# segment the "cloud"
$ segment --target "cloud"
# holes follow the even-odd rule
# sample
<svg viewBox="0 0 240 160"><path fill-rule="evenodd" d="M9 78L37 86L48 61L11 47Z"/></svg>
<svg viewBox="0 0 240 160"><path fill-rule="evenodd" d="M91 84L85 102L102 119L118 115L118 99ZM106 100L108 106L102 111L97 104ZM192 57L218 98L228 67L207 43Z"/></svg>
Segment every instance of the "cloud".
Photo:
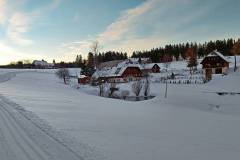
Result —
<svg viewBox="0 0 240 160"><path fill-rule="evenodd" d="M7 29L6 34L9 39L16 44L21 45L29 45L33 44L33 41L22 36L24 35L21 35L25 33L29 30L31 21L30 16L24 13L16 12L15 12L9 20L8 28Z"/></svg>
<svg viewBox="0 0 240 160"><path fill-rule="evenodd" d="M192 25L195 21L200 19L207 15L210 10L218 7L212 3L205 5L199 5L197 1L187 0L148 0L135 7L122 12L119 18L107 27L105 31L99 34L97 40L104 45L105 50L116 50L127 51L130 53L135 50L151 49L152 48L161 46L171 42L179 40L185 34L189 35L197 31L191 29ZM187 28L192 31L191 33L186 31Z"/></svg>
<svg viewBox="0 0 240 160"><path fill-rule="evenodd" d="M120 39L128 32L130 27L135 23L138 18L139 17L145 13L151 10L152 7L154 7L155 0L151 0L149 1L148 1L135 8L124 11L118 19L107 27L107 28L104 32L100 34L98 40L101 41L115 41Z"/></svg>
<svg viewBox="0 0 240 160"><path fill-rule="evenodd" d="M23 12L15 11L10 14L6 30L6 35L9 41L13 44L15 44L21 46L26 46L34 44L34 42L32 39L28 38L27 38L25 34L26 34L38 23L33 23L36 22L38 18L54 9L58 7L61 1L62 0L52 0L51 2L44 6L36 9L31 12ZM0 0L1 3L6 5L6 0L4 4L4 0ZM25 4L27 2L26 0ZM1 15L1 10L0 13Z"/></svg>
<svg viewBox="0 0 240 160"><path fill-rule="evenodd" d="M0 25L3 25L5 23L6 17L6 9L7 7L6 0L0 0Z"/></svg>
<svg viewBox="0 0 240 160"><path fill-rule="evenodd" d="M99 34L94 38L90 38L86 40L84 40L62 44L59 50L62 53L64 53L68 55L71 53L72 54L81 53L86 56L87 52L89 52L90 48L90 46L94 40L98 40L105 47L107 44L109 49L120 49L120 46L122 46L131 40L133 40L133 38L129 38L129 40L124 42L119 42L117 46L112 42L121 41L128 33L131 27L132 27L138 18L145 13L151 10L152 6L153 7L156 0L150 0L136 7L122 12L120 17L114 22L107 27L105 31ZM78 13L76 13L73 19L74 21L78 21L79 20L78 15ZM135 40L135 42L142 43L143 43L143 39L141 40Z"/></svg>
<svg viewBox="0 0 240 160"><path fill-rule="evenodd" d="M98 40L103 47L102 51L113 50L127 52L130 54L134 51L139 50L148 50L154 47L164 46L169 43L182 43L188 41L201 40L205 40L210 37L210 33L216 31L211 29L217 26L207 23L206 22L207 27L203 27L206 19L212 16L212 12L216 11L228 0L223 0L220 2L217 0L210 1L206 0L199 1L195 0L147 0L133 8L128 9L122 12L118 18L106 27L104 31L94 36L94 38L85 40L83 39L76 43L67 43L65 47L66 55L79 53L87 54L92 40ZM223 34L218 33L218 37L224 37ZM212 17L211 20L214 21L216 17Z"/></svg>

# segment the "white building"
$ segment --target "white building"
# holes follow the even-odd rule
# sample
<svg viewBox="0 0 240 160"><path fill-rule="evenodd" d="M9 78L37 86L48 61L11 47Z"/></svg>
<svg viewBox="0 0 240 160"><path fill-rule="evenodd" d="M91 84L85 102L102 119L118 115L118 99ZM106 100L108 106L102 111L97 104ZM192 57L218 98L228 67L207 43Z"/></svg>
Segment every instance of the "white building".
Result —
<svg viewBox="0 0 240 160"><path fill-rule="evenodd" d="M35 68L48 69L50 69L54 67L54 64L50 63L46 62L48 61L40 60L34 60L33 63L32 63Z"/></svg>

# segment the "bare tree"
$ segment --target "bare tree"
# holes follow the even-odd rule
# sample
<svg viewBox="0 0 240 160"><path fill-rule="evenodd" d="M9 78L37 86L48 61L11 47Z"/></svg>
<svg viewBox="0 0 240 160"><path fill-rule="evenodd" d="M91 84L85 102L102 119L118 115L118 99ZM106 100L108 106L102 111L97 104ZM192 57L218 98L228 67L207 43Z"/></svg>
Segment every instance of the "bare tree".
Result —
<svg viewBox="0 0 240 160"><path fill-rule="evenodd" d="M99 94L100 96L104 96L104 89L105 85L103 84L99 84Z"/></svg>
<svg viewBox="0 0 240 160"><path fill-rule="evenodd" d="M147 96L145 97L149 96L150 92L150 83L149 79L146 79L145 83L144 84L144 96Z"/></svg>
<svg viewBox="0 0 240 160"><path fill-rule="evenodd" d="M149 74L145 74L144 76L146 79L144 85L144 96L149 96L150 90L150 85Z"/></svg>
<svg viewBox="0 0 240 160"><path fill-rule="evenodd" d="M101 48L100 43L97 41L93 41L90 47L91 52L94 54L98 54Z"/></svg>
<svg viewBox="0 0 240 160"><path fill-rule="evenodd" d="M138 97L141 91L142 87L142 81L140 80L138 81L133 83L132 86L132 90L134 94Z"/></svg>
<svg viewBox="0 0 240 160"><path fill-rule="evenodd" d="M234 73L237 69L236 59L236 55L240 55L240 41L239 41L237 42L236 42L231 50L231 52L234 56L235 62L234 69Z"/></svg>
<svg viewBox="0 0 240 160"><path fill-rule="evenodd" d="M90 47L90 50L93 54L93 64L95 68L97 64L97 58L96 57L99 53L99 52L102 47L100 45L99 41L93 41Z"/></svg>
<svg viewBox="0 0 240 160"><path fill-rule="evenodd" d="M55 74L56 74L56 75L59 79L63 79L65 84L67 84L67 80L70 76L69 71L67 68L61 68L57 70Z"/></svg>
<svg viewBox="0 0 240 160"><path fill-rule="evenodd" d="M166 85L165 90L165 98L167 98L168 86L168 80L167 82L168 78L168 68L170 67L171 63L172 62L168 62L164 63L164 66L166 70L166 74L165 81Z"/></svg>

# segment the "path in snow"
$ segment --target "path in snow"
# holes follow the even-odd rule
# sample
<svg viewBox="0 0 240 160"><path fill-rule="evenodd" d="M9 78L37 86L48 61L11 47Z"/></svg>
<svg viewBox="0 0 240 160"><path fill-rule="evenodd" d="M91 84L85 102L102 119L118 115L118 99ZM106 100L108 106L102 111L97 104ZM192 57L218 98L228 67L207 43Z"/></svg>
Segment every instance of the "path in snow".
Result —
<svg viewBox="0 0 240 160"><path fill-rule="evenodd" d="M1 159L8 160L65 160L69 159L70 160L76 160L83 159L75 152L69 148L65 145L60 143L55 139L49 135L42 129L35 124L29 119L22 114L14 108L13 104L6 100L4 97L0 96L0 151Z"/></svg>

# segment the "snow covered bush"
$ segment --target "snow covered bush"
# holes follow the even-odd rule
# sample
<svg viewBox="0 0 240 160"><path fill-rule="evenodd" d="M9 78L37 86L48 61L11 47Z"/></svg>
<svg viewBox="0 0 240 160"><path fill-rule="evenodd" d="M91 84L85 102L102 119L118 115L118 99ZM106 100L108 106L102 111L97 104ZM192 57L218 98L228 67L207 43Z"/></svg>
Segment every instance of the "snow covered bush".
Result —
<svg viewBox="0 0 240 160"><path fill-rule="evenodd" d="M67 68L60 68L56 71L55 75L56 73L56 75L59 79L63 79L65 84L67 84L67 78L68 80L70 76L69 71Z"/></svg>
<svg viewBox="0 0 240 160"><path fill-rule="evenodd" d="M122 92L121 90L121 95L122 99L124 99L125 100L129 94L130 94L128 90L123 90Z"/></svg>
<svg viewBox="0 0 240 160"><path fill-rule="evenodd" d="M105 84L99 84L99 96L104 96L105 86Z"/></svg>
<svg viewBox="0 0 240 160"><path fill-rule="evenodd" d="M134 94L138 97L140 93L143 86L142 83L141 79L140 81L134 82L132 85L132 90Z"/></svg>
<svg viewBox="0 0 240 160"><path fill-rule="evenodd" d="M147 78L144 84L144 96L149 96L150 92L150 82L148 78Z"/></svg>
<svg viewBox="0 0 240 160"><path fill-rule="evenodd" d="M112 97L114 92L119 90L118 89L116 86L116 83L111 83L109 89L109 97Z"/></svg>

